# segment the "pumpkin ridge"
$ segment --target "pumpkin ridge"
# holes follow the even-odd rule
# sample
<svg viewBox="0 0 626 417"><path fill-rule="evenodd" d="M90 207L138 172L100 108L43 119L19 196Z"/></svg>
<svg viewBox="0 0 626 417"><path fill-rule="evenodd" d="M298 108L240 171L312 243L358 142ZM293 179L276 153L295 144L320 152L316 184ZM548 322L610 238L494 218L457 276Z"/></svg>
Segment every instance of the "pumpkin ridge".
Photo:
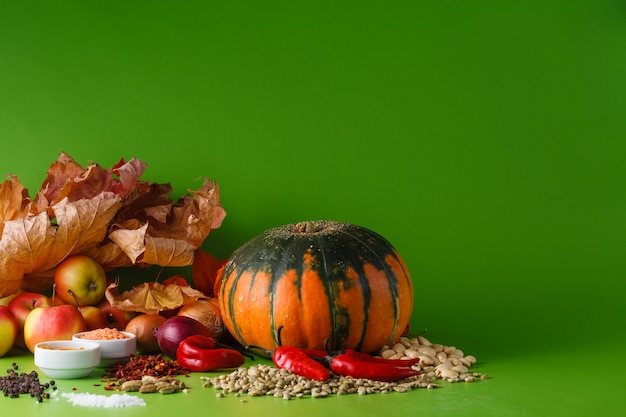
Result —
<svg viewBox="0 0 626 417"><path fill-rule="evenodd" d="M278 284L287 274L291 270L290 260L280 255L287 253L290 245L286 244L277 244L273 246L273 250L270 254L270 258L276 260L268 266L271 279L269 287L269 294L268 294L270 301L269 305L270 315L270 327L273 341L275 346L279 346L281 339L278 329L283 327L285 323L277 323L275 311L276 310L275 301L276 303L275 295ZM294 270L297 265L294 261Z"/></svg>
<svg viewBox="0 0 626 417"><path fill-rule="evenodd" d="M371 302L371 289L367 278L364 269L361 264L357 264L355 269L355 265L352 266L357 274L359 281L362 293L363 303L363 311L364 319L362 322L361 336L355 348L357 350L361 350L366 336L366 332L367 326L369 322L369 310Z"/></svg>
<svg viewBox="0 0 626 417"><path fill-rule="evenodd" d="M338 323L337 316L338 314L336 305L332 302L335 298L333 288L333 283L330 278L332 275L332 269L329 269L328 258L323 244L320 242L318 245L318 251L321 255L323 261L321 264L324 268L318 268L318 273L317 271L318 278L324 286L327 297L327 302L330 314L331 324L331 330L330 339L332 342L332 348L335 349L337 345L337 329ZM322 277L319 272L323 269L325 275Z"/></svg>
<svg viewBox="0 0 626 417"><path fill-rule="evenodd" d="M360 244L363 248L367 249L367 253L373 255L377 262L372 262L372 259L362 256L361 260L370 263L375 266L382 265L389 284L389 289L392 293L393 297L396 301L393 306L395 319L394 328L389 337L392 337L397 327L399 306L398 307L397 295L398 291L397 287L390 282L392 276L397 282L397 278L391 269L386 266L387 262L378 255L377 251L372 248L366 241L359 236L359 233L351 233L344 229L338 229L337 232L349 236ZM355 263L361 271L357 272L364 292L363 296L365 303L363 304L365 319L363 322L363 329L357 351L361 348L366 336L366 330L369 324L369 312L371 300L371 290L363 269L361 263ZM369 230L369 233L377 238L376 245L385 244L385 253L389 253L392 249L390 244L376 232ZM355 232L363 232L362 230L353 228Z"/></svg>
<svg viewBox="0 0 626 417"><path fill-rule="evenodd" d="M387 278L388 288L392 295L394 314L395 319L393 328L389 335L386 343L392 342L398 327L399 315L400 308L398 297L398 278L385 259L380 256L365 240L360 238L357 233L351 233L344 229L337 229L337 233L342 233L356 240L363 248L367 249L367 253L372 255L377 262L372 262L371 258L363 256L361 260L369 263L376 267L380 266L385 273ZM369 322L369 310L371 299L371 293L369 283L364 272L361 267L361 264L358 264L361 270L358 274L359 280L363 282L364 298L366 297L365 292L367 288L367 301L364 305L364 314L365 318L361 335L357 350L361 348L366 336L366 329ZM392 245L384 238L376 232L369 230L370 237L376 237L376 245L385 245L385 254L393 254L394 258L401 264ZM352 228L356 232L363 232L363 230Z"/></svg>
<svg viewBox="0 0 626 417"><path fill-rule="evenodd" d="M227 295L228 297L228 310L229 316L234 328L235 335L243 346L246 346L246 342L245 339L241 333L239 326L237 324L237 320L234 311L235 309L234 296L237 286L237 284L241 275L241 271L237 271L234 277L229 278L233 280L230 291ZM224 297L226 289L226 280L222 283L220 293L220 297ZM231 273L225 269L223 277L224 276L228 277ZM225 275L227 271L230 274Z"/></svg>

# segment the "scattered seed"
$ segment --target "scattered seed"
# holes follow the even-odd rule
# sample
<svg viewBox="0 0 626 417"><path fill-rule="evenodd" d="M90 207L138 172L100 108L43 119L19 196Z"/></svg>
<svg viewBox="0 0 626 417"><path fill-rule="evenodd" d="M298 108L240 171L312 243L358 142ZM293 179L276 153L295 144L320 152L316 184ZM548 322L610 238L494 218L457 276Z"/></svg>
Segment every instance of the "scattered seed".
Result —
<svg viewBox="0 0 626 417"><path fill-rule="evenodd" d="M216 397L221 398L229 394L239 397L245 395L249 397L269 395L287 400L306 397L321 398L333 395L344 395L355 394L360 395L383 394L393 392L407 392L417 388L434 389L440 387L435 381L440 380L452 383L473 382L479 379L488 379L487 375L476 372L469 372L469 368L477 362L473 355L464 355L463 351L454 346L434 344L421 335L415 338L402 337L391 346L387 345L380 349L378 356L388 359L393 358L409 358L417 356L421 361L412 367L420 371L420 375L400 381L384 382L333 375L326 382L314 381L296 375L284 369L280 370L270 365L254 364L247 368L239 368L228 374L224 374L214 377L200 377L204 388L212 388L218 390ZM248 402L244 398L240 402Z"/></svg>

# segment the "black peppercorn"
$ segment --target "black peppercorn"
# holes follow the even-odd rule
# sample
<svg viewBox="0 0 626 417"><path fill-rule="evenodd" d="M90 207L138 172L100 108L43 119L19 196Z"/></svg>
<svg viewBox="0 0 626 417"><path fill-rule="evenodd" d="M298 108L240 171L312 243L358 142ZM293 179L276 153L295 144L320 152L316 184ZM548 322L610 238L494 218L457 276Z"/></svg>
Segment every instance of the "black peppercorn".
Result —
<svg viewBox="0 0 626 417"><path fill-rule="evenodd" d="M6 374L8 375L0 377L0 389L5 397L13 398L17 398L22 394L28 394L32 397L37 399L38 402L42 402L44 398L50 398L49 394L44 392L54 381L44 384L40 382L39 377L36 371L32 371L29 373L17 373L18 365L14 362L12 365L12 369L7 369Z"/></svg>

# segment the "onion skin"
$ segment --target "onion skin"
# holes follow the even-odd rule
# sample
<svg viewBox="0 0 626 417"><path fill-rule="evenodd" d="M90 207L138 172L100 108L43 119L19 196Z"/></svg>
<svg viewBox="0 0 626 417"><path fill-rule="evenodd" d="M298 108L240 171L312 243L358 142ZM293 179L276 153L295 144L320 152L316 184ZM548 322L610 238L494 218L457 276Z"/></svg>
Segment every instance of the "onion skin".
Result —
<svg viewBox="0 0 626 417"><path fill-rule="evenodd" d="M160 326L155 331L155 336L162 353L172 359L176 359L176 351L180 342L190 336L198 334L214 338L213 334L208 328L198 321L190 317L184 316L174 316L169 318Z"/></svg>
<svg viewBox="0 0 626 417"><path fill-rule="evenodd" d="M224 329L224 325L221 316L220 308L217 300L213 298L207 299L200 299L194 302L182 306L177 315L190 317L197 320L210 329L215 338L219 339L223 333Z"/></svg>
<svg viewBox="0 0 626 417"><path fill-rule="evenodd" d="M131 319L124 329L127 331L136 334L137 338L137 351L141 354L147 355L160 353L161 351L155 336L155 329L162 325L166 321L166 317L156 314L146 313L148 314L140 314Z"/></svg>

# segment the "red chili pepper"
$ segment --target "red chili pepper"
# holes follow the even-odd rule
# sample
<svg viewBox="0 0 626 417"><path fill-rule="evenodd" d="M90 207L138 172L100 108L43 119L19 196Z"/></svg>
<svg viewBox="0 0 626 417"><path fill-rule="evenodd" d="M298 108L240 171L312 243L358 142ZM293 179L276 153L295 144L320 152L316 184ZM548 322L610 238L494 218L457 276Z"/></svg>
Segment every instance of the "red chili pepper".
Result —
<svg viewBox="0 0 626 417"><path fill-rule="evenodd" d="M272 360L278 369L286 369L297 375L305 377L313 380L324 381L330 378L330 371L324 365L305 353L304 349L288 346L281 346L276 348L272 354Z"/></svg>
<svg viewBox="0 0 626 417"><path fill-rule="evenodd" d="M418 363L420 360L419 358L409 359L387 359L380 357L376 357L365 353L350 349L348 349L344 352L349 356L367 362L377 363L384 364L388 366L397 367L409 367Z"/></svg>
<svg viewBox="0 0 626 417"><path fill-rule="evenodd" d="M336 374L344 376L350 376L356 378L361 378L387 382L399 380L419 375L419 371L413 369L409 367L403 367L389 366L382 363L361 360L346 353L342 353L335 356L330 359L330 368Z"/></svg>
<svg viewBox="0 0 626 417"><path fill-rule="evenodd" d="M191 371L199 372L203 372L216 369L233 368L240 366L245 362L245 357L237 350L225 348L217 348L218 344L213 338L203 335L193 335L183 340L179 345L176 352L176 357L179 365Z"/></svg>
<svg viewBox="0 0 626 417"><path fill-rule="evenodd" d="M313 380L324 381L330 378L331 374L329 369L322 363L306 353L304 349L291 346L283 346L281 337L283 327L281 324L277 330L278 347L272 352L262 348L267 354L271 354L272 360L276 367L280 369L286 369L297 375L305 377ZM258 347L251 347L258 349Z"/></svg>
<svg viewBox="0 0 626 417"><path fill-rule="evenodd" d="M300 350L302 351L308 356L317 360L322 360L328 356L330 354L326 350L318 349L301 348Z"/></svg>
<svg viewBox="0 0 626 417"><path fill-rule="evenodd" d="M301 349L309 356L318 360L322 360L328 356L332 356L343 353L360 360L367 362L379 363L396 367L409 367L418 363L420 360L419 358L409 359L387 359L380 357L376 357L363 352L357 351L353 349L346 349L342 351L334 352L329 352L319 349Z"/></svg>

